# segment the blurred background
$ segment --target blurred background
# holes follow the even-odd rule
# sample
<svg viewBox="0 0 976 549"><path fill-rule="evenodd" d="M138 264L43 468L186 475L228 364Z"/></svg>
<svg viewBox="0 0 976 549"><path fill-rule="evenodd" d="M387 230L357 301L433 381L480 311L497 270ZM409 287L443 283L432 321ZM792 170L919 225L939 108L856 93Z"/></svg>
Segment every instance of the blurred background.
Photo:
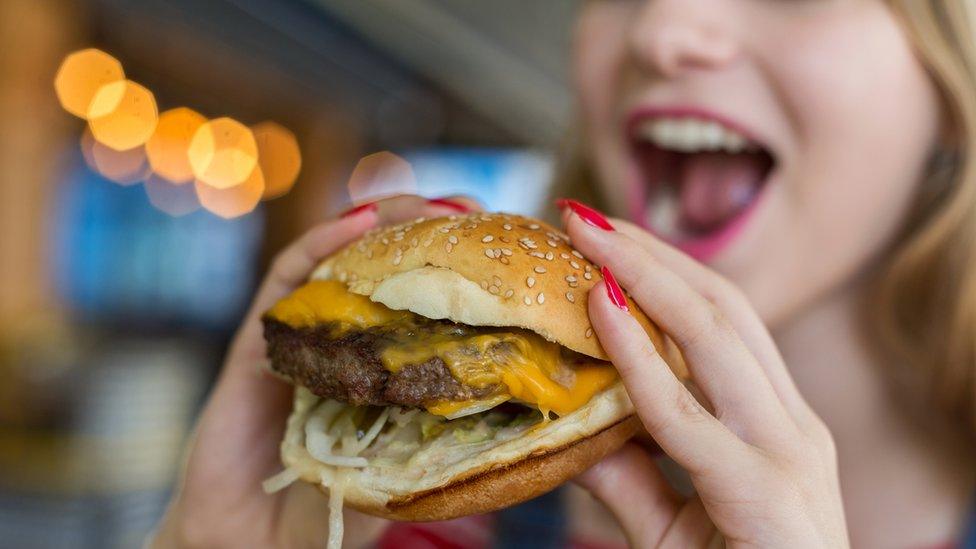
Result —
<svg viewBox="0 0 976 549"><path fill-rule="evenodd" d="M390 150L410 163L421 195L468 193L490 208L529 213L540 209L553 166L552 152L564 133L571 101L565 78L570 25L577 1L465 0L3 0L0 4L0 460L0 547L138 547L162 511L179 464L184 438L218 368L227 341L271 255L310 226L352 204L348 183L358 163L397 158L373 154Z"/></svg>

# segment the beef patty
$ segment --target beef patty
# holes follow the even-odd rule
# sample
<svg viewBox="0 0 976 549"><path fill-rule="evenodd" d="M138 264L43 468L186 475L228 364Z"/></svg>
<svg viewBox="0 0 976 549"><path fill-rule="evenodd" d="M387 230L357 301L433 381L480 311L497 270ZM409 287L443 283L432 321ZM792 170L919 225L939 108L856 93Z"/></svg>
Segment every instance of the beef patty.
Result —
<svg viewBox="0 0 976 549"><path fill-rule="evenodd" d="M329 398L357 405L394 405L418 407L433 401L461 401L486 396L498 388L493 385L476 388L463 385L454 378L444 362L436 357L422 363L405 365L394 373L387 370L381 362L380 353L390 341L390 332L382 327L340 332L331 324L305 328L295 328L271 318L264 317L264 332L272 368L322 398Z"/></svg>

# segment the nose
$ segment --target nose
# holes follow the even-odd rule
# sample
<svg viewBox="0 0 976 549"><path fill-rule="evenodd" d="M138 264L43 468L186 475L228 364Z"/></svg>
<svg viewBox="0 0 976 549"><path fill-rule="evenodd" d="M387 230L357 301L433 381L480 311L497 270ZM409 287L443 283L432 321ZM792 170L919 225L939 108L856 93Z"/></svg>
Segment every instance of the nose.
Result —
<svg viewBox="0 0 976 549"><path fill-rule="evenodd" d="M739 45L733 36L728 21L724 21L717 4L717 0L647 0L628 30L628 43L631 54L640 64L664 77L673 78L691 70L704 70L720 68L734 60L739 55Z"/></svg>

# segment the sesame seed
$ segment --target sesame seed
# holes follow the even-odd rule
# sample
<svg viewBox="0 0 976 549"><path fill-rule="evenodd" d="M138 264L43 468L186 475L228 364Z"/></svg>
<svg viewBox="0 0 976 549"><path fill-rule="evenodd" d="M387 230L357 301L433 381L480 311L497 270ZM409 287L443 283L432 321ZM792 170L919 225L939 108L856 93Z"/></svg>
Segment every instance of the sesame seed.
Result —
<svg viewBox="0 0 976 549"><path fill-rule="evenodd" d="M531 277L531 276L526 279L526 283L529 288L531 288L534 286L535 282L535 281L534 277Z"/></svg>
<svg viewBox="0 0 976 549"><path fill-rule="evenodd" d="M537 301L539 304L543 304L545 302L545 298L544 293L540 292L537 297Z"/></svg>
<svg viewBox="0 0 976 549"><path fill-rule="evenodd" d="M469 224L464 226L465 229L474 229L478 227L478 224L476 223L471 223Z"/></svg>
<svg viewBox="0 0 976 549"><path fill-rule="evenodd" d="M453 246L450 242L445 245L445 249L447 253L451 253L453 250Z"/></svg>
<svg viewBox="0 0 976 549"><path fill-rule="evenodd" d="M458 244L458 240L457 236L453 235L451 235L448 237L448 241L452 244Z"/></svg>
<svg viewBox="0 0 976 549"><path fill-rule="evenodd" d="M402 255L396 255L393 260L393 264L395 265L399 265L402 261L403 258Z"/></svg>
<svg viewBox="0 0 976 549"><path fill-rule="evenodd" d="M423 246L425 247L429 247L433 242L433 239L428 238L423 242Z"/></svg>
<svg viewBox="0 0 976 549"><path fill-rule="evenodd" d="M575 302L575 298L573 293L571 292L567 292L565 295L566 299L570 302L573 303Z"/></svg>
<svg viewBox="0 0 976 549"><path fill-rule="evenodd" d="M494 259L494 254L492 249L486 249L485 252L485 254L488 258L493 259Z"/></svg>
<svg viewBox="0 0 976 549"><path fill-rule="evenodd" d="M389 245L389 239L384 237L384 238L381 239L381 242L385 245Z"/></svg>
<svg viewBox="0 0 976 549"><path fill-rule="evenodd" d="M544 267L538 266L534 268L534 270L535 272L540 274L548 272L547 271Z"/></svg>
<svg viewBox="0 0 976 549"><path fill-rule="evenodd" d="M575 256L580 259L584 259L583 255L578 251L573 249L571 253Z"/></svg>
<svg viewBox="0 0 976 549"><path fill-rule="evenodd" d="M508 256L512 256L513 254L512 250L507 248L501 248L503 255Z"/></svg>
<svg viewBox="0 0 976 549"><path fill-rule="evenodd" d="M499 237L499 239L501 242L506 243L506 244L511 242L512 241L508 238L504 236Z"/></svg>
<svg viewBox="0 0 976 549"><path fill-rule="evenodd" d="M508 223L504 223L506 224L503 224L503 229L506 230L512 230L512 225Z"/></svg>
<svg viewBox="0 0 976 549"><path fill-rule="evenodd" d="M498 276L494 276L492 280L495 285L500 287L502 285L502 281L501 280Z"/></svg>
<svg viewBox="0 0 976 549"><path fill-rule="evenodd" d="M575 276L571 275L565 277L566 281L571 283L577 281L577 279Z"/></svg>
<svg viewBox="0 0 976 549"><path fill-rule="evenodd" d="M417 237L413 237L410 243L412 247L417 247L419 243L419 241Z"/></svg>
<svg viewBox="0 0 976 549"><path fill-rule="evenodd" d="M404 238L405 234L406 233L402 230L394 232L394 239L397 240L401 240Z"/></svg>
<svg viewBox="0 0 976 549"><path fill-rule="evenodd" d="M500 289L499 287L495 285L491 285L488 289L490 293L494 295L498 295L500 293Z"/></svg>
<svg viewBox="0 0 976 549"><path fill-rule="evenodd" d="M482 289L487 290L488 288L488 282L486 281L482 281L481 284Z"/></svg>
<svg viewBox="0 0 976 549"><path fill-rule="evenodd" d="M537 224L533 224L535 223L531 224L527 227L531 230L537 230L541 227Z"/></svg>
<svg viewBox="0 0 976 549"><path fill-rule="evenodd" d="M547 240L548 245L551 247L557 247L557 243L555 241L551 240Z"/></svg>
<svg viewBox="0 0 976 549"><path fill-rule="evenodd" d="M505 299L510 298L514 295L514 290L510 289L504 294Z"/></svg>
<svg viewBox="0 0 976 549"><path fill-rule="evenodd" d="M586 280L590 280L592 279L592 275L590 271L586 271L583 275Z"/></svg>
<svg viewBox="0 0 976 549"><path fill-rule="evenodd" d="M570 256L567 254L563 252L564 253L560 253L560 257L565 260L568 260Z"/></svg>
<svg viewBox="0 0 976 549"><path fill-rule="evenodd" d="M577 282L570 282L569 285L572 288L577 288L579 285L579 283Z"/></svg>
<svg viewBox="0 0 976 549"><path fill-rule="evenodd" d="M585 337L588 338L592 337L593 333L593 332L592 328L588 328L585 333Z"/></svg>
<svg viewBox="0 0 976 549"><path fill-rule="evenodd" d="M450 232L450 229L446 227L440 227L442 228L438 229L440 233L446 234Z"/></svg>
<svg viewBox="0 0 976 549"><path fill-rule="evenodd" d="M575 261L571 261L570 264L574 269L580 269L580 265Z"/></svg>
<svg viewBox="0 0 976 549"><path fill-rule="evenodd" d="M519 246L525 249L529 249L529 247L526 243L522 242L519 242Z"/></svg>
<svg viewBox="0 0 976 549"><path fill-rule="evenodd" d="M494 237L491 235L487 235L481 239L483 243L488 243L494 240Z"/></svg>
<svg viewBox="0 0 976 549"><path fill-rule="evenodd" d="M545 255L545 259L551 261L554 259L554 254L551 252L547 252Z"/></svg>
<svg viewBox="0 0 976 549"><path fill-rule="evenodd" d="M456 221L458 218L458 216L456 215L451 215L447 217L451 221Z"/></svg>
<svg viewBox="0 0 976 549"><path fill-rule="evenodd" d="M525 297L524 295L523 301L525 304L526 305L530 305L532 304L532 300L527 294Z"/></svg>
<svg viewBox="0 0 976 549"><path fill-rule="evenodd" d="M527 255L534 257L541 258L539 259L543 259L545 258L545 254L536 251L532 251Z"/></svg>

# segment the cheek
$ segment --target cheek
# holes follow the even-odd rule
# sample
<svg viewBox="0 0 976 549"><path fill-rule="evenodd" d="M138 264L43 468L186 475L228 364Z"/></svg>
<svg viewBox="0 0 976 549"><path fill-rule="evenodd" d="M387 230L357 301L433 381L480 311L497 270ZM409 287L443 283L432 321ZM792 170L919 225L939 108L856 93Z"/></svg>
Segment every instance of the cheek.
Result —
<svg viewBox="0 0 976 549"><path fill-rule="evenodd" d="M790 47L770 63L792 124L795 143L782 162L782 190L773 216L777 230L766 230L763 240L781 253L775 254L778 264L749 281L764 291L770 317L782 317L815 298L846 283L871 266L898 231L914 197L938 132L938 94L890 13L880 3L853 17L850 12L830 21L809 21L807 26L791 29ZM778 288L774 296L767 288Z"/></svg>
<svg viewBox="0 0 976 549"><path fill-rule="evenodd" d="M584 8L578 20L574 39L574 82L583 125L582 134L586 136L588 149L599 175L598 179L603 185L610 181L618 181L622 174L616 173L621 169L623 152L617 137L617 109L621 76L626 57L626 43L624 38L628 19L626 12L629 3L612 3L594 2Z"/></svg>
<svg viewBox="0 0 976 549"><path fill-rule="evenodd" d="M939 107L937 92L889 11L879 3L853 14L848 10L830 20L806 21L803 26L790 27L776 40L791 47L768 50L766 68L780 96L780 102L792 127L793 142L782 158L779 186L758 239L763 253L752 262L736 261L729 267L771 325L784 320L827 293L845 286L872 266L897 233L911 204L938 133Z"/></svg>

